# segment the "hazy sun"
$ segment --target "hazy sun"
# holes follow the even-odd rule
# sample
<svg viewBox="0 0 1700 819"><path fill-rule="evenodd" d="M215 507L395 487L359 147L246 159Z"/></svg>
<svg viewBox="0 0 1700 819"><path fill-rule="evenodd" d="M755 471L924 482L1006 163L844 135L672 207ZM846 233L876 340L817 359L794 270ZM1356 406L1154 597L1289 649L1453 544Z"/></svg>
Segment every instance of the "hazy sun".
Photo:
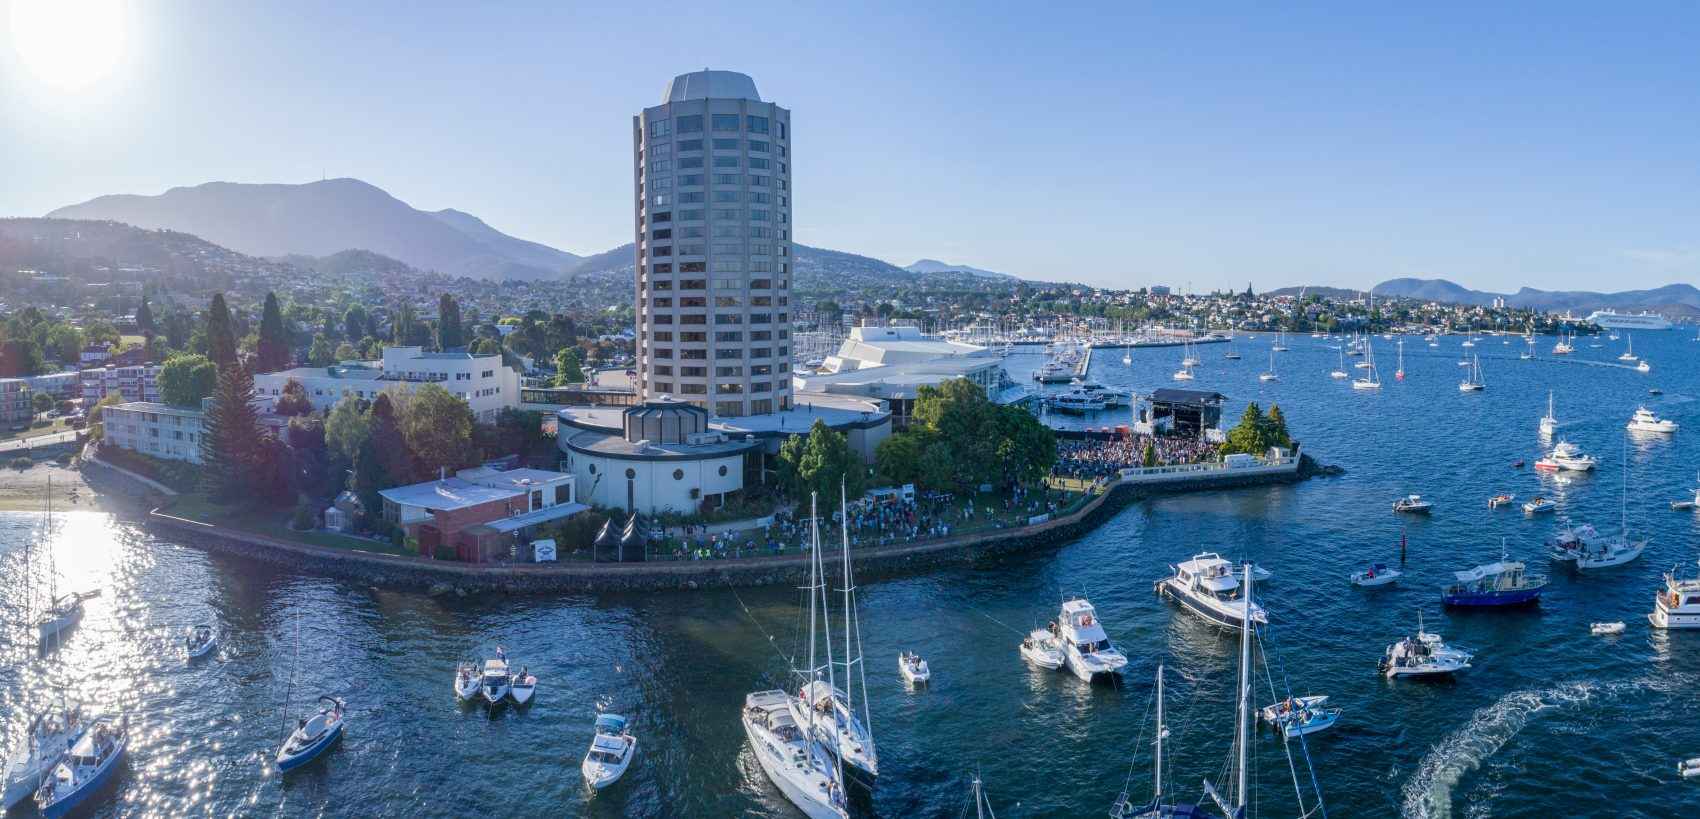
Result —
<svg viewBox="0 0 1700 819"><path fill-rule="evenodd" d="M125 43L126 11L124 0L11 0L10 27L13 44L22 64L45 83L66 90L80 89L100 80L112 71L119 59Z"/></svg>

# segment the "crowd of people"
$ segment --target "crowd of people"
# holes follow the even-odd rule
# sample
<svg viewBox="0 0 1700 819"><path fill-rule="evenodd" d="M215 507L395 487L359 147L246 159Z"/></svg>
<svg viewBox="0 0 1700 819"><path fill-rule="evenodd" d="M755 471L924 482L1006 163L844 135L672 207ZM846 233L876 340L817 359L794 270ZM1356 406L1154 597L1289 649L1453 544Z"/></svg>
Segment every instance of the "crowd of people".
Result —
<svg viewBox="0 0 1700 819"><path fill-rule="evenodd" d="M1190 436L1156 436L1140 434L1131 434L1110 439L1067 439L1057 441L1057 460L1050 474L1056 477L1090 480L1109 477L1126 468L1143 466L1147 446L1153 447L1157 465L1190 464L1217 460L1218 446L1201 438Z"/></svg>

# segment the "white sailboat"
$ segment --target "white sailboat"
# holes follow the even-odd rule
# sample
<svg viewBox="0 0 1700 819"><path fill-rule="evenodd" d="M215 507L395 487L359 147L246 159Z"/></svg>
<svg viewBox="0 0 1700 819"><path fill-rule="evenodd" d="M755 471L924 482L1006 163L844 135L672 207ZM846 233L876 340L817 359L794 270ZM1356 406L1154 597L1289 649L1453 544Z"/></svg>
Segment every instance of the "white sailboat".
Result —
<svg viewBox="0 0 1700 819"><path fill-rule="evenodd" d="M1272 352L1285 352L1289 350L1286 344L1285 330L1279 330L1275 339L1271 347Z"/></svg>
<svg viewBox="0 0 1700 819"><path fill-rule="evenodd" d="M1269 370L1259 375L1259 380L1265 382L1270 382L1277 381L1278 377L1275 370L1275 349L1272 347L1270 355L1270 366Z"/></svg>
<svg viewBox="0 0 1700 819"><path fill-rule="evenodd" d="M1553 392L1549 389L1549 405L1547 414L1540 419L1539 426L1539 432L1542 437L1549 438L1555 434L1558 424L1555 413Z"/></svg>
<svg viewBox="0 0 1700 819"><path fill-rule="evenodd" d="M811 708L815 710L814 737L825 749L842 763L840 771L871 786L878 775L878 758L866 696L866 685L858 618L855 603L848 534L846 528L842 530L844 630L843 686L815 679L804 685L793 702L793 711ZM855 705L858 681L863 692L860 711ZM841 485L841 509L847 508L844 490ZM827 630L823 635L830 645L831 633ZM823 624L827 618L823 601ZM799 722L805 721L799 713Z"/></svg>
<svg viewBox="0 0 1700 819"><path fill-rule="evenodd" d="M1349 377L1344 361L1345 356L1344 345L1339 348L1340 354L1340 360L1339 367L1330 373L1330 377L1337 380L1345 379Z"/></svg>
<svg viewBox="0 0 1700 819"><path fill-rule="evenodd" d="M1626 362L1633 362L1638 361L1638 357L1633 352L1633 333L1627 335L1626 351L1618 356L1618 360Z"/></svg>
<svg viewBox="0 0 1700 819"><path fill-rule="evenodd" d="M1366 372L1364 377L1356 379L1351 383L1355 390L1378 390L1381 386L1378 369L1375 364L1372 344L1365 338L1365 356Z"/></svg>
<svg viewBox="0 0 1700 819"><path fill-rule="evenodd" d="M1624 565L1635 560L1642 554L1648 543L1646 538L1635 540L1631 538L1627 524L1627 490L1629 479L1627 462L1628 444L1626 435L1623 458L1623 483L1620 502L1620 515L1621 529L1619 534L1603 541L1581 540L1577 549L1571 553L1574 567L1579 570L1606 568Z"/></svg>
<svg viewBox="0 0 1700 819"><path fill-rule="evenodd" d="M1395 374L1396 381L1403 381L1405 376L1405 370L1403 366L1403 338L1400 338L1397 343L1397 366Z"/></svg>
<svg viewBox="0 0 1700 819"><path fill-rule="evenodd" d="M810 706L798 710L795 698L780 689L748 693L742 715L746 736L765 775L792 804L812 819L847 819L842 766L817 738L818 711ZM795 670L806 684L813 683L824 669L829 688L836 688L829 639L826 644L827 661L824 666L816 665L817 625L827 603L820 547L817 500L811 495L811 556L808 592L809 641L808 668Z"/></svg>
<svg viewBox="0 0 1700 819"><path fill-rule="evenodd" d="M1479 356L1475 356L1470 364L1470 369L1464 381L1460 382L1459 387L1460 392L1478 392L1486 389L1479 360Z"/></svg>

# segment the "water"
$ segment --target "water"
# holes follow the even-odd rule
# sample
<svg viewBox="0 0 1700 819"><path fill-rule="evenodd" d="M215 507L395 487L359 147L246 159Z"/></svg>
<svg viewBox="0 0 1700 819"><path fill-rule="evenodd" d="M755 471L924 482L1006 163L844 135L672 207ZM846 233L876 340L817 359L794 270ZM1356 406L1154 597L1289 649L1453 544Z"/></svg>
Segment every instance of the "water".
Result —
<svg viewBox="0 0 1700 819"><path fill-rule="evenodd" d="M861 587L874 725L884 777L866 815L955 816L966 803L968 776L979 770L1000 817L1102 815L1129 775L1135 799L1148 793L1150 681L1156 662L1167 663L1174 789L1196 798L1200 778L1220 779L1232 732L1237 643L1151 594L1167 565L1204 548L1254 558L1278 574L1260 595L1273 616L1271 667L1299 693L1326 692L1347 712L1340 725L1308 743L1332 816L1672 815L1691 791L1674 773L1675 760L1700 754L1700 634L1651 632L1644 619L1662 571L1695 560L1700 517L1666 507L1694 487L1700 423L1698 346L1679 330L1635 339L1656 370L1646 376L1615 366L1621 343L1581 349L1573 361L1516 361L1521 346L1478 341L1489 390L1461 396L1458 337L1435 351L1410 338L1404 384L1393 381L1393 347L1377 339L1385 389L1369 394L1328 379L1338 354L1302 336L1279 358L1280 383L1260 384L1268 337L1239 342L1244 361L1223 362L1221 345L1203 346L1195 388L1223 391L1236 418L1246 399L1279 403L1308 449L1348 474L1291 486L1166 497L1133 504L1092 534L1052 551ZM172 545L98 511L61 514L54 549L64 588L103 588L83 624L49 663L22 647L23 546L37 530L38 515L0 514L0 616L6 639L0 670L0 728L9 747L50 679L62 676L93 710L129 712L136 728L130 767L96 815L347 815L794 816L746 750L737 714L745 692L781 684L798 622L796 590L442 600L268 569ZM1619 515L1623 423L1642 401L1685 425L1674 437L1632 439L1630 525L1652 536L1646 557L1619 570L1579 579L1550 569L1539 545L1557 522L1485 507L1495 491L1558 496L1566 513L1610 531ZM1063 593L1087 593L1132 663L1120 686L1087 686L1062 673L1034 673L1017 658L1018 633L1051 618ZM1502 536L1511 555L1555 576L1537 612L1446 615L1436 604L1448 572L1499 557ZM1453 684L1385 683L1374 669L1384 645L1413 630L1419 608L1433 631L1479 652L1476 666ZM456 661L493 652L497 644L541 677L534 707L495 713L455 705L450 680ZM267 766L288 721L322 690L349 699L349 736L319 764L282 779ZM590 798L577 773L598 703L632 717L640 753L622 784ZM1599 471L1561 484L1509 465L1539 455L1536 424L1554 387L1564 435L1601 459ZM1135 351L1132 368L1101 354L1093 378L1139 389L1170 385L1180 349ZM1293 791L1278 744L1265 729L1256 750L1259 814L1293 816ZM1394 590L1356 591L1343 578L1369 562L1396 560L1401 526L1409 529L1408 575ZM223 638L216 660L188 666L177 645L183 628L214 621ZM926 655L935 671L931 690L906 692L894 666L903 648ZM1414 491L1438 503L1432 519L1395 517L1389 502ZM302 633L295 707L284 712L298 620ZM1590 637L1593 620L1626 620L1622 638ZM1037 358L1011 356L1018 378Z"/></svg>

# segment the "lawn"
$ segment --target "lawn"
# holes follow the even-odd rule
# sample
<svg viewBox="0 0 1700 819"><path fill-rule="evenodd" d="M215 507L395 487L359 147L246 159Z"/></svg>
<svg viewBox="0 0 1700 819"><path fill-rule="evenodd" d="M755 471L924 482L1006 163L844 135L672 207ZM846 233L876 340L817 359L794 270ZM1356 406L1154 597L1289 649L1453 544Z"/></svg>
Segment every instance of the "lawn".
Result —
<svg viewBox="0 0 1700 819"><path fill-rule="evenodd" d="M286 524L293 510L238 504L226 506L214 503L199 493L178 495L160 511L174 516L268 537L315 546L405 556L412 553L391 543L319 531L302 532L291 530Z"/></svg>

